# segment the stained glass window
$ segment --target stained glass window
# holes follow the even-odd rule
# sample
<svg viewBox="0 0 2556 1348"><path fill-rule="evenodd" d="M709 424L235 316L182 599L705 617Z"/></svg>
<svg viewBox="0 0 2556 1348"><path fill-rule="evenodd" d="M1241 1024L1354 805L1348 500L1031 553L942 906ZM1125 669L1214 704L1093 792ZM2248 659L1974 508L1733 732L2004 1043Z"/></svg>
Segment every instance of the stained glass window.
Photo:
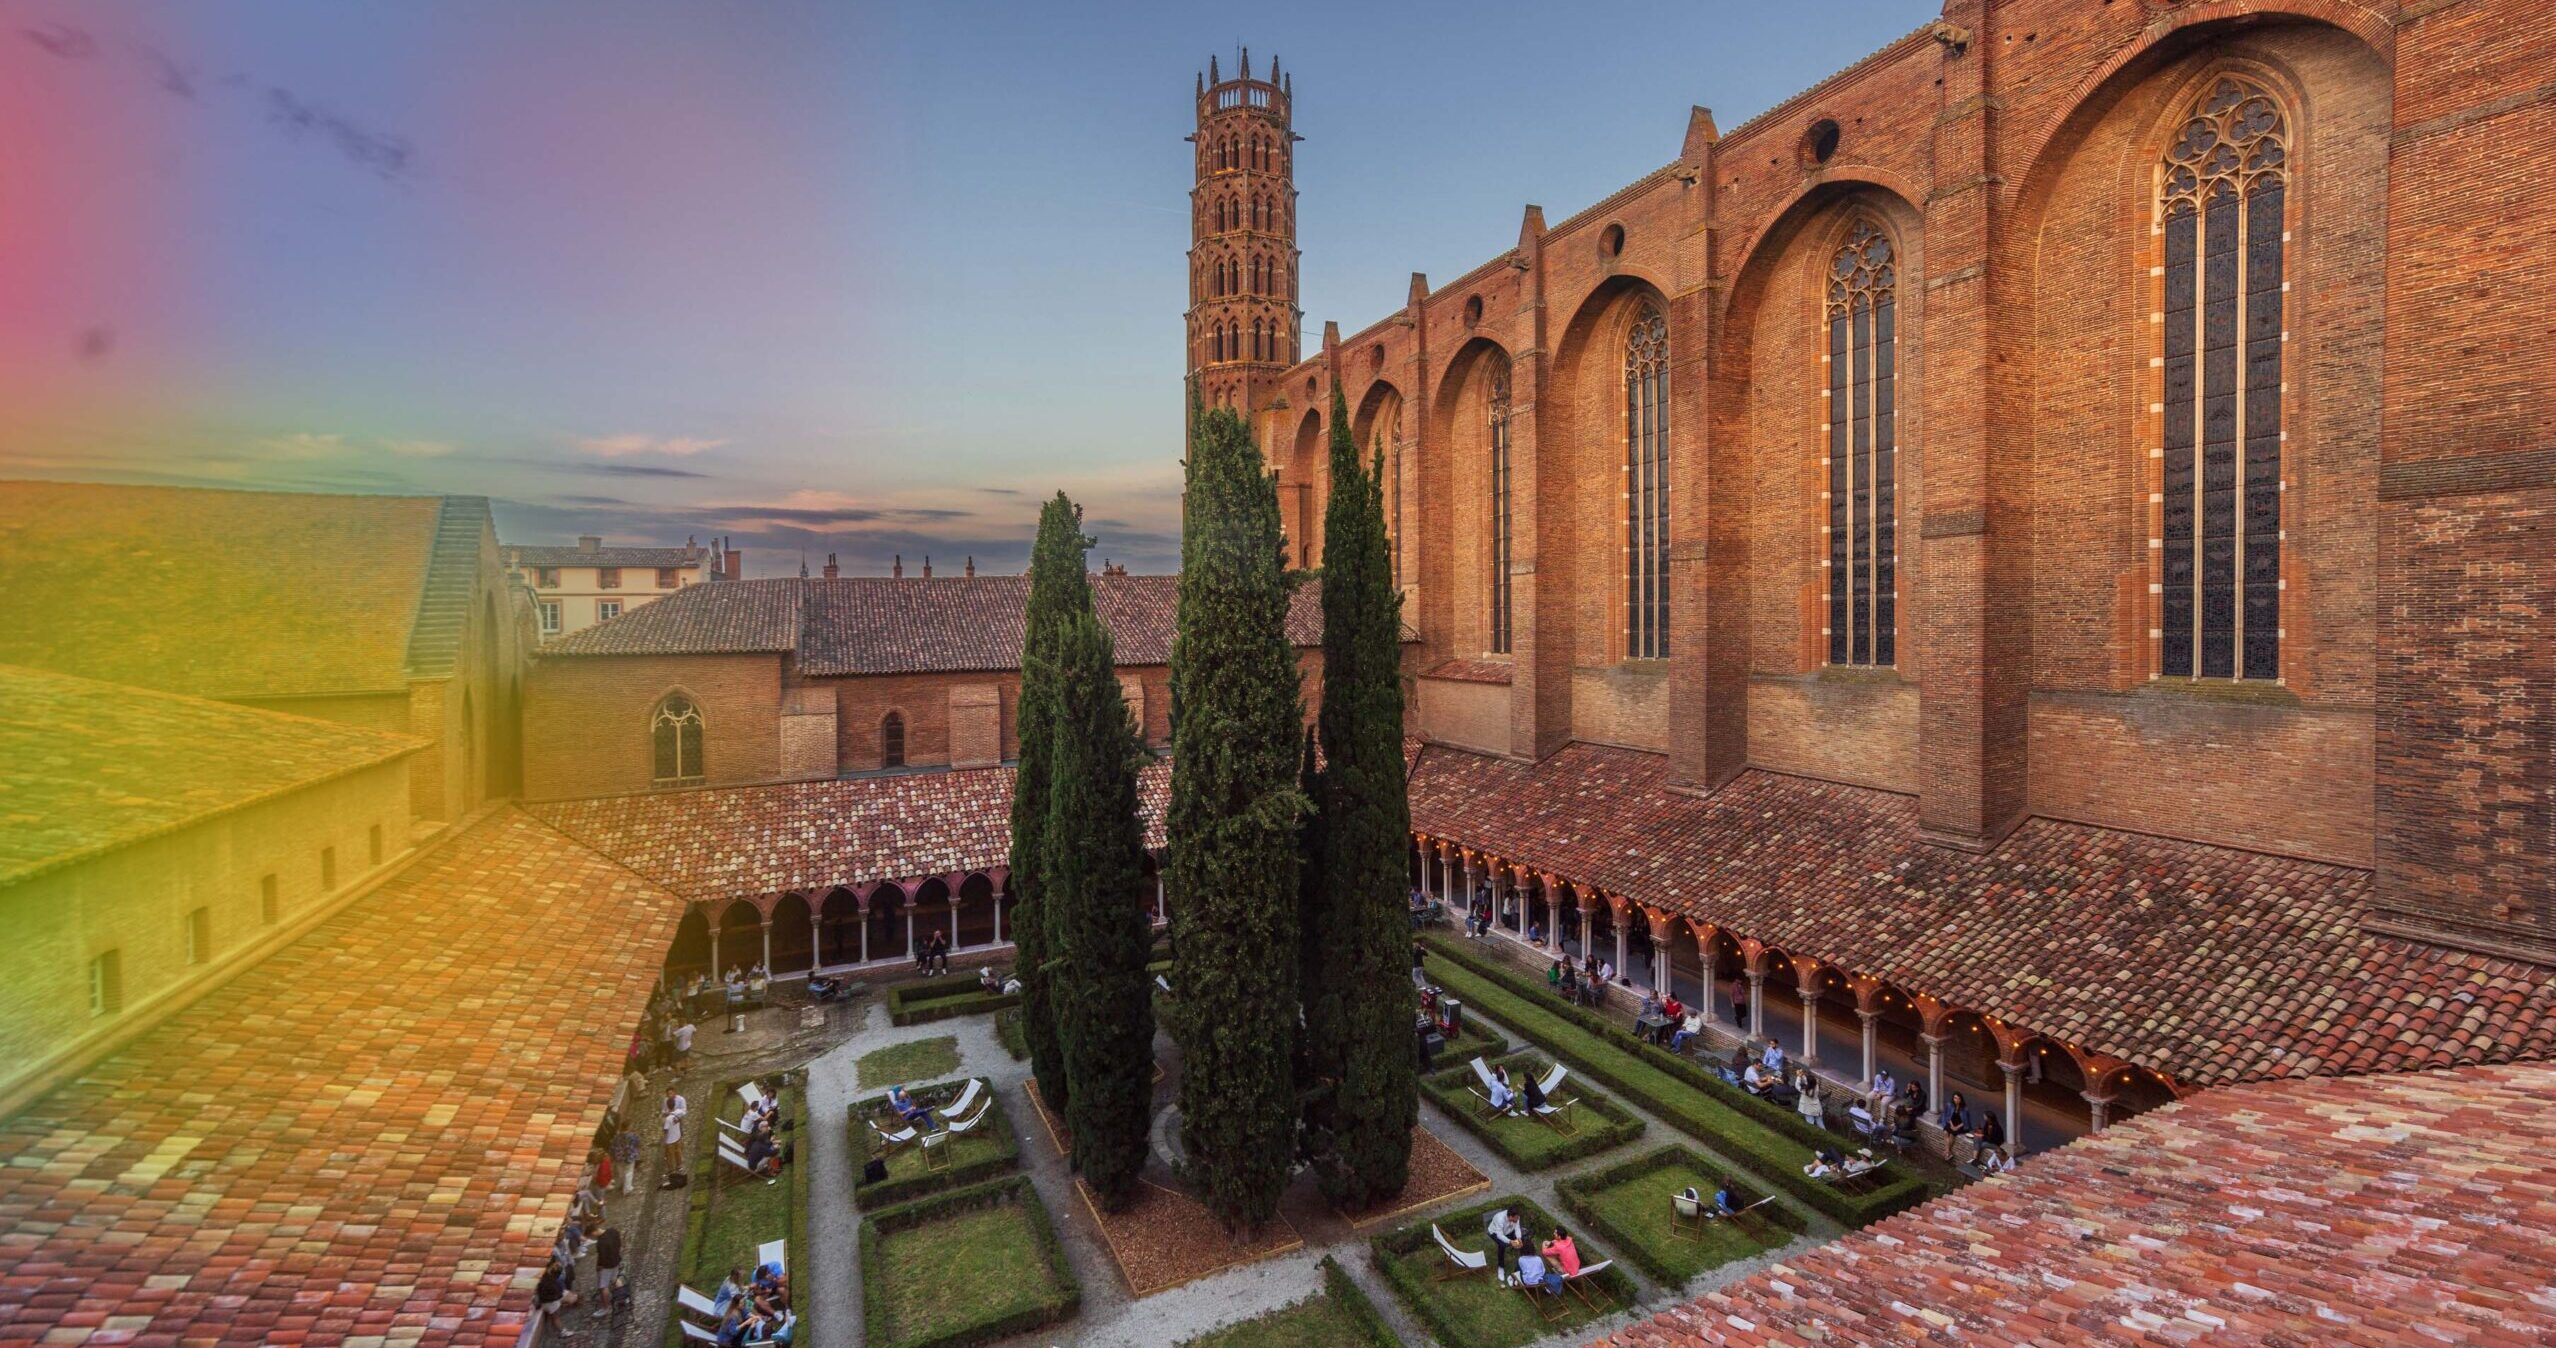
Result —
<svg viewBox="0 0 2556 1348"><path fill-rule="evenodd" d="M703 721L698 709L686 695L670 694L659 705L652 722L654 780L661 784L697 780L703 776Z"/></svg>
<svg viewBox="0 0 2556 1348"><path fill-rule="evenodd" d="M1509 425L1511 398L1511 364L1505 356L1498 356L1489 373L1487 410L1491 476L1491 568L1489 592L1490 651L1506 655L1512 651L1511 603L1511 568L1512 536Z"/></svg>
<svg viewBox="0 0 2556 1348"><path fill-rule="evenodd" d="M1665 316L1656 305L1645 302L1636 314L1627 334L1624 378L1626 421L1626 658L1663 659L1669 656L1667 563L1669 543L1668 334Z"/></svg>
<svg viewBox="0 0 2556 1348"><path fill-rule="evenodd" d="M1827 512L1828 658L1831 664L1889 666L1895 663L1895 475L1896 259L1891 240L1870 222L1858 222L1831 260L1826 296L1828 508Z"/></svg>

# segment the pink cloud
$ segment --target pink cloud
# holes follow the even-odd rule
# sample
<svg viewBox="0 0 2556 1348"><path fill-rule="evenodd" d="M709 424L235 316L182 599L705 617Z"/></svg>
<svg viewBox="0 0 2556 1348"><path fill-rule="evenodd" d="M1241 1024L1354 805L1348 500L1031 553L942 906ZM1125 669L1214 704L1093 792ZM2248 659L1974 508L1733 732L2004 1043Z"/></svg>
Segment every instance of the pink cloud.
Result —
<svg viewBox="0 0 2556 1348"><path fill-rule="evenodd" d="M651 436L634 434L572 438L572 444L585 452L604 457L628 457L642 455L657 455L679 457L695 455L727 444L726 439Z"/></svg>

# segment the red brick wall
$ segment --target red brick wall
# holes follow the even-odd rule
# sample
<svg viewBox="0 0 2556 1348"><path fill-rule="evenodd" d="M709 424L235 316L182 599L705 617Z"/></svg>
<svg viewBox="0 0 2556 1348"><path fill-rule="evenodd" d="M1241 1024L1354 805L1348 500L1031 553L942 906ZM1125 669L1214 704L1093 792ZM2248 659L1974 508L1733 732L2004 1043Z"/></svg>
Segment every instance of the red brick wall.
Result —
<svg viewBox="0 0 2556 1348"><path fill-rule="evenodd" d="M776 654L667 657L555 657L538 660L526 687L524 718L526 797L537 800L634 793L654 789L650 719L662 697L678 689L693 697L703 712L706 783L714 786L769 782L781 778L779 733L782 657Z"/></svg>

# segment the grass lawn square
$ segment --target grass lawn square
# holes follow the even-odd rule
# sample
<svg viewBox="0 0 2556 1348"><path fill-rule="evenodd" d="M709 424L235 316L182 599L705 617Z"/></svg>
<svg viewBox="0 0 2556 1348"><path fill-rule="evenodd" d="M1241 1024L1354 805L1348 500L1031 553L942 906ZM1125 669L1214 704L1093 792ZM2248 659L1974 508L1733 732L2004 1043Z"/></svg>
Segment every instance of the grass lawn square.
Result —
<svg viewBox="0 0 2556 1348"><path fill-rule="evenodd" d="M1485 1100L1476 1095L1478 1079L1469 1067L1431 1075L1421 1087L1431 1101L1521 1170L1538 1170L1595 1155L1638 1138L1646 1125L1581 1078L1568 1079L1559 1094L1561 1099L1575 1101L1563 1115L1575 1130L1566 1135L1544 1121L1518 1116L1489 1117ZM1529 1052L1512 1055L1493 1065L1505 1067L1512 1082L1521 1082L1528 1073L1541 1078L1554 1065L1550 1056Z"/></svg>
<svg viewBox="0 0 2556 1348"><path fill-rule="evenodd" d="M863 1161L876 1157L883 1160L887 1174L881 1181L856 1183L855 1202L864 1209L903 1202L929 1192L985 1180L1015 1168L1019 1147L999 1093L989 1093L986 1116L975 1128L934 1144L934 1166L926 1168L924 1150L918 1143L884 1150L870 1121L893 1128L886 1115L884 1095L856 1100L849 1113L850 1154ZM964 1087L964 1082L946 1082L915 1088L914 1094L928 1102L948 1099Z"/></svg>
<svg viewBox="0 0 2556 1348"><path fill-rule="evenodd" d="M781 1104L791 1129L781 1135L794 1158L778 1183L765 1183L716 1158L714 1146L705 1139L692 1162L690 1187L684 1192L690 1221L676 1267L681 1280L706 1293L731 1269L752 1270L762 1245L785 1240L785 1256L794 1271L805 1269L807 1204L806 1119L804 1093L795 1083L781 1089ZM744 1102L733 1093L732 1085L719 1091L718 1115L733 1122L742 1118ZM797 1307L805 1324L808 1309L803 1303Z"/></svg>
<svg viewBox="0 0 2556 1348"><path fill-rule="evenodd" d="M1699 1274L1735 1260L1753 1256L1789 1240L1800 1228L1799 1218L1776 1202L1754 1209L1746 1218L1709 1220L1693 1238L1673 1233L1671 1196L1690 1186L1708 1198L1730 1171L1685 1146L1669 1146L1563 1181L1557 1190L1566 1207L1589 1232L1660 1281L1674 1288ZM1738 1201L1745 1207L1763 1194L1735 1177Z"/></svg>
<svg viewBox="0 0 2556 1348"><path fill-rule="evenodd" d="M1549 1311L1559 1306L1559 1313L1548 1321L1526 1292L1499 1285L1489 1268L1441 1281L1438 1275L1450 1265L1432 1237L1429 1222L1419 1222L1371 1241L1376 1268L1412 1312L1442 1343L1469 1348L1515 1348L1549 1335L1574 1333L1587 1324L1633 1305L1635 1287L1619 1265L1587 1280L1595 1309L1567 1290L1560 1300L1540 1303ZM1550 1214L1523 1197L1511 1196L1480 1203L1437 1220L1459 1249L1478 1252L1489 1248L1484 1226L1491 1212L1510 1207L1520 1213L1529 1238L1538 1243L1550 1237L1556 1223ZM1571 1229L1585 1265L1594 1265L1612 1254L1590 1231Z"/></svg>
<svg viewBox="0 0 2556 1348"><path fill-rule="evenodd" d="M875 1213L865 1222L862 1243L867 1342L875 1348L926 1348L988 1341L1061 1321L1079 1306L1079 1294L1040 1203L1025 1177L1015 1177L935 1196Z"/></svg>
<svg viewBox="0 0 2556 1348"><path fill-rule="evenodd" d="M899 1084L910 1085L947 1076L959 1069L960 1057L955 1036L941 1036L884 1047L861 1056L856 1063L857 1085L863 1089L881 1089Z"/></svg>
<svg viewBox="0 0 2556 1348"><path fill-rule="evenodd" d="M1331 1258L1321 1263L1326 1288L1315 1296L1267 1314L1185 1341L1181 1348L1398 1348L1397 1341L1362 1291Z"/></svg>

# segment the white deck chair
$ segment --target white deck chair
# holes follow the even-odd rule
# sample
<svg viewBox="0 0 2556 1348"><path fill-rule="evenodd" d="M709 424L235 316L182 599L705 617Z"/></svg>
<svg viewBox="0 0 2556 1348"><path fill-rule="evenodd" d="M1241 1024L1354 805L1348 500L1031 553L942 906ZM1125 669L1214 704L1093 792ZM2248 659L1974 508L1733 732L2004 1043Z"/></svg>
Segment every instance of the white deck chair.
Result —
<svg viewBox="0 0 2556 1348"><path fill-rule="evenodd" d="M736 1087L735 1093L751 1107L757 1107L763 1103L765 1096L758 1084L752 1081L747 1081Z"/></svg>
<svg viewBox="0 0 2556 1348"><path fill-rule="evenodd" d="M1448 1280L1468 1273L1481 1271L1488 1266L1490 1259L1489 1251L1467 1252L1456 1247L1437 1224L1432 1223L1432 1233L1448 1261L1448 1265L1439 1271L1436 1280Z"/></svg>
<svg viewBox="0 0 2556 1348"><path fill-rule="evenodd" d="M1576 1097L1557 1104L1550 1101L1535 1110L1535 1118L1552 1128L1559 1134L1571 1135L1576 1133L1576 1121L1567 1114L1568 1109L1578 1102Z"/></svg>
<svg viewBox="0 0 2556 1348"><path fill-rule="evenodd" d="M1487 1096L1494 1085L1494 1077L1486 1060L1476 1056L1471 1062L1471 1066L1482 1087L1482 1093Z"/></svg>
<svg viewBox="0 0 2556 1348"><path fill-rule="evenodd" d="M954 1118L945 1125L943 1132L947 1134L961 1134L971 1131L983 1121L991 1112L991 1097L979 1101L978 1106L974 1113L964 1118Z"/></svg>
<svg viewBox="0 0 2556 1348"><path fill-rule="evenodd" d="M960 1095L943 1111L946 1116L955 1116L967 1113L970 1108L978 1099L984 1088L983 1079L970 1079L965 1085Z"/></svg>
<svg viewBox="0 0 2556 1348"><path fill-rule="evenodd" d="M1565 1290L1573 1293L1594 1311L1602 1308L1589 1289L1594 1284L1591 1279L1611 1266L1613 1260L1609 1259L1583 1266L1578 1273L1567 1275L1564 1280ZM1608 1305L1613 1300L1609 1296Z"/></svg>
<svg viewBox="0 0 2556 1348"><path fill-rule="evenodd" d="M762 1176L754 1170L743 1150L727 1138L721 1137L718 1146L718 1157L721 1161L769 1184L778 1184L778 1176Z"/></svg>
<svg viewBox="0 0 2556 1348"><path fill-rule="evenodd" d="M705 1320L716 1322L722 1318L720 1309L712 1299L685 1285L678 1284L676 1300L682 1310Z"/></svg>
<svg viewBox="0 0 2556 1348"><path fill-rule="evenodd" d="M1549 1101L1557 1094L1567 1078L1567 1067L1557 1062L1549 1074L1538 1083L1540 1091Z"/></svg>
<svg viewBox="0 0 2556 1348"><path fill-rule="evenodd" d="M718 1335L712 1330L706 1329L687 1320L679 1322L683 1335L688 1342L701 1343L715 1343Z"/></svg>
<svg viewBox="0 0 2556 1348"><path fill-rule="evenodd" d="M1154 980L1161 993L1166 996L1172 995L1172 988L1165 975L1158 974Z"/></svg>
<svg viewBox="0 0 2556 1348"><path fill-rule="evenodd" d="M775 1240L758 1246L757 1267L768 1264L778 1267L786 1276L788 1270L786 1255L786 1240Z"/></svg>
<svg viewBox="0 0 2556 1348"><path fill-rule="evenodd" d="M914 1142L919 1134L916 1126L908 1125L893 1133L886 1131L874 1120L865 1120L884 1151L891 1151Z"/></svg>

